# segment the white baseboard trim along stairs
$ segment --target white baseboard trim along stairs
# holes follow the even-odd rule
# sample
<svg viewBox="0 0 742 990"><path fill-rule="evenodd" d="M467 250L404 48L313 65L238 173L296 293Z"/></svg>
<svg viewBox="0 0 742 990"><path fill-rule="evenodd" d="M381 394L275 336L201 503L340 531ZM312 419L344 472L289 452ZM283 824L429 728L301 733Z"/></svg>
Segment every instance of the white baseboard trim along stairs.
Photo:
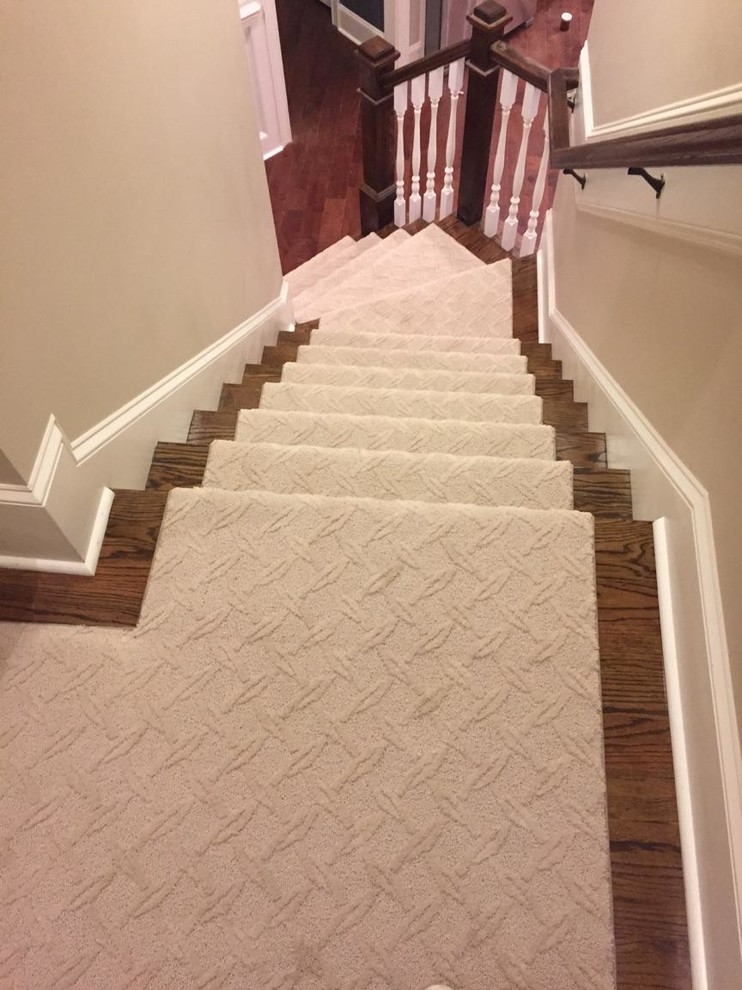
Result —
<svg viewBox="0 0 742 990"><path fill-rule="evenodd" d="M291 336L294 356L262 376L256 408L238 408L234 439L211 439L200 485L170 490L138 625L127 629L1 623L0 744L9 786L0 795L0 838L11 850L0 883L0 980L31 985L180 986L465 990L623 990L610 871L628 863L613 843L606 699L602 693L596 546L601 510L580 511L580 482L591 473L610 475L603 461L580 467L556 458L571 427L545 425L545 411L572 386L515 337L512 261L485 264L438 225L338 243L286 277L282 297L94 429L70 443L52 418L31 483L0 499L0 527L11 507L48 512L65 471L106 504L114 487L144 483L144 439L184 438L192 407L213 407L218 383L236 381L297 317L319 325ZM742 856L742 778L708 496L559 311L549 218L538 257L539 333L590 408L590 429L607 433L611 469L631 468L635 514L652 522L694 988L714 990L714 956L738 949ZM99 511L68 559L56 564L74 573L92 573L107 514Z"/></svg>
<svg viewBox="0 0 742 990"><path fill-rule="evenodd" d="M589 404L591 429L605 432L611 466L631 468L635 517L654 521L656 564L683 859L694 989L715 988L714 969L723 960L724 986L742 985L742 752L733 696L730 653L727 647L709 494L648 421L558 308L558 286L555 273L552 217L548 215L538 259L539 299L539 340L550 344L575 384L575 394Z"/></svg>
<svg viewBox="0 0 742 990"><path fill-rule="evenodd" d="M144 486L154 444L162 440L185 440L194 407L212 408L222 381L240 381L245 363L257 359L265 345L271 344L292 319L286 281L278 298L80 436L69 440L53 414L49 419L28 484L0 485L0 567L86 575L94 574L111 504L113 488L140 488ZM58 553L52 558L50 548Z"/></svg>

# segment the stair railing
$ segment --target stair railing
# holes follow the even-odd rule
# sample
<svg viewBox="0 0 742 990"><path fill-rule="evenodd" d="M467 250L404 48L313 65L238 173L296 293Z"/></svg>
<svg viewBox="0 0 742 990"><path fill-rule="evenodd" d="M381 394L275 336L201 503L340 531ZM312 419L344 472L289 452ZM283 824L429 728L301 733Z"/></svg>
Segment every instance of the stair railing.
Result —
<svg viewBox="0 0 742 990"><path fill-rule="evenodd" d="M399 227L419 219L440 219L451 214L458 181L457 218L472 226L485 216L483 227L486 236L499 236L503 247L522 256L532 254L536 247L541 206L550 167L570 172L584 188L585 180L575 169L630 167L634 175L651 166L742 164L742 115L719 117L616 139L570 145L570 113L574 106L573 91L580 85L577 68L547 69L502 40L510 16L496 0L483 0L467 18L473 30L470 38L396 70L393 66L400 54L381 37L372 38L358 49L363 151L363 182L360 189L361 223L364 234L394 223ZM520 201L534 141L542 141L534 183L528 218L521 235ZM442 189L436 191L436 167L438 163L438 110L447 87L449 108ZM511 111L518 106L522 117L521 139L515 164L506 162ZM421 195L422 139L421 123L427 99L429 103L425 193ZM457 141L457 104L463 90L466 94L458 178L454 170L459 157ZM490 165L490 147L499 102L499 129L496 148ZM411 103L413 110L412 140L405 143L407 114ZM405 144L411 145L408 183ZM502 189L510 191L509 203L503 202ZM662 186L648 175L655 189Z"/></svg>
<svg viewBox="0 0 742 990"><path fill-rule="evenodd" d="M510 251L516 245L521 191L525 180L532 126L539 115L546 120L541 101L548 88L548 71L501 41L511 16L494 0L483 0L467 18L473 30L470 38L396 70L394 64L399 56L394 47L378 36L358 48L363 148L363 180L360 191L362 232L377 230L393 222L399 227L417 220L441 219L452 213L457 196L457 217L470 226L482 219L485 192L490 193L484 230L490 237L502 230L502 245ZM531 253L535 248L541 200L546 186L548 162L547 128L535 128L543 142L528 223L521 244L521 253ZM520 108L523 124L521 144L512 176L506 175L510 202L500 202L510 113L515 104ZM448 107L445 148L439 148L438 113L442 100ZM424 113L428 122L424 195L421 191L422 123ZM500 128L494 166L490 167L490 150L500 90ZM466 92L461 141L457 125L459 97ZM445 158L440 191L435 186L440 158ZM576 70L568 70L566 78L576 83ZM521 98L517 96L521 78L525 81ZM412 109L412 130L407 124L410 105Z"/></svg>
<svg viewBox="0 0 742 990"><path fill-rule="evenodd" d="M427 92L430 116L430 139L428 143L425 200L426 219L436 219L435 163L437 156L437 126L438 110L447 74L450 103L446 149L446 168L439 217L447 215L453 208L453 160L455 145L457 105L463 82L464 57L469 51L469 40L396 70L392 67L399 54L390 44L375 37L362 45L357 52L360 65L360 85L363 152L363 182L360 188L361 220L364 233L382 228L393 221L399 227L422 217L422 202L420 194L421 120ZM406 194L405 120L411 103L413 107L414 129L410 167L409 198ZM396 118L396 138L392 125Z"/></svg>

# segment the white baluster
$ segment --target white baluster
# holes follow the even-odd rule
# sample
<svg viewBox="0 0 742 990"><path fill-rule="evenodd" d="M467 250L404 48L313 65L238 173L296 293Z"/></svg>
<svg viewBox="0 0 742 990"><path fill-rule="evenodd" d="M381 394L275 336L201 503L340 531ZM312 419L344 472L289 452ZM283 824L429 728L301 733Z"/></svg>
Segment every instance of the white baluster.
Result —
<svg viewBox="0 0 742 990"><path fill-rule="evenodd" d="M406 219L406 205L404 193L404 116L406 112L408 103L408 86L406 82L396 86L394 90L394 108L397 119L396 179L396 198L394 204L394 222L397 227L405 227Z"/></svg>
<svg viewBox="0 0 742 990"><path fill-rule="evenodd" d="M495 237L498 231L500 212L499 198L506 145L506 139L510 113L516 97L519 77L503 69L500 90L501 120L497 146L493 169L493 182L491 188L490 202L485 214L484 227L484 234L489 237Z"/></svg>
<svg viewBox="0 0 742 990"><path fill-rule="evenodd" d="M446 160L444 176L444 186L442 190L439 216L442 220L453 211L453 168L456 140L456 120L458 99L462 89L464 69L464 58L449 65L448 85L451 101L446 149Z"/></svg>
<svg viewBox="0 0 742 990"><path fill-rule="evenodd" d="M409 207L409 223L421 218L422 202L420 194L421 138L421 112L425 97L425 86L426 78L424 74L411 79L411 98L414 114L414 129L412 159L411 193Z"/></svg>
<svg viewBox="0 0 742 990"><path fill-rule="evenodd" d="M538 173L534 189L532 204L532 208L530 212L527 231L523 234L520 256L524 257L534 253L537 237L537 226L541 203L544 193L549 156L549 142L548 113L544 119L544 144Z"/></svg>
<svg viewBox="0 0 742 990"><path fill-rule="evenodd" d="M423 219L429 222L435 221L436 204L437 200L435 189L435 169L437 153L437 117L439 101L442 95L445 68L441 67L432 71L428 75L428 95L431 107L431 116L426 166L427 170L426 192L423 198Z"/></svg>
<svg viewBox="0 0 742 990"><path fill-rule="evenodd" d="M522 109L523 131L513 183L513 193L510 201L509 214L504 224L501 240L501 246L506 250L511 250L515 244L518 227L518 209L525 171L527 147L532 124L538 110L541 92L530 84L526 84Z"/></svg>

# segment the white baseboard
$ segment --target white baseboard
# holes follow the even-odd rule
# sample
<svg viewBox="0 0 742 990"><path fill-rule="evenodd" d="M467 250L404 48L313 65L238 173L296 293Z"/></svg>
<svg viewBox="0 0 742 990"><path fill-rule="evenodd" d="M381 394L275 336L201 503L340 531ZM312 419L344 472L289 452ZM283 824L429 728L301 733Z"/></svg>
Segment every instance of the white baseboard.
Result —
<svg viewBox="0 0 742 990"><path fill-rule="evenodd" d="M102 546L110 511L114 498L114 492L108 488L103 488L101 493L90 534L86 555L84 559L78 561L61 559L0 555L0 568L31 570L52 573L65 573L86 576L94 576Z"/></svg>
<svg viewBox="0 0 742 990"><path fill-rule="evenodd" d="M695 990L708 990L707 963L704 943L697 841L693 823L691 785L686 740L686 730L683 710L677 639L675 633L678 621L672 599L672 571L667 518L663 517L653 521L654 547L666 690L672 744L674 773L689 931L693 934L689 941L692 971L695 975Z"/></svg>
<svg viewBox="0 0 742 990"><path fill-rule="evenodd" d="M708 493L672 451L559 310L554 266L552 222L549 216L543 234L539 267L539 339L551 342L555 357L563 362L565 376L574 379L576 397L589 403L590 429L606 432L610 466L631 469L635 516L663 522L655 527L658 535L658 579L661 598L665 662L677 784L694 986L698 990L742 985L742 755L732 691L730 660L726 640Z"/></svg>
<svg viewBox="0 0 742 990"><path fill-rule="evenodd" d="M344 6L337 4L337 28L339 32L350 40L359 45L373 37L385 33Z"/></svg>
<svg viewBox="0 0 742 990"><path fill-rule="evenodd" d="M185 441L194 408L216 409L223 381L241 381L243 364L259 361L263 346L274 343L279 331L287 328L293 319L285 280L280 295L264 308L74 440L69 441L52 413L27 484L0 486L0 567L87 574L94 572L112 499L111 488L143 488L155 443L159 441Z"/></svg>

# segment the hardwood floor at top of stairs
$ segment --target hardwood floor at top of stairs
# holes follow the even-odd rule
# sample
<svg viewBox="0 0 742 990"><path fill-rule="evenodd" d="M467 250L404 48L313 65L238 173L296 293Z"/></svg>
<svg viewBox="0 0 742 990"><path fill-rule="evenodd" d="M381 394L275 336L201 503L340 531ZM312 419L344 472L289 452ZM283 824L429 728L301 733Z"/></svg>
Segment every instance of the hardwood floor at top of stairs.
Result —
<svg viewBox="0 0 742 990"><path fill-rule="evenodd" d="M276 0L293 141L286 149L265 163L283 272L287 273L345 235L360 236L358 193L362 171L357 67L353 54L355 45L332 27L329 9L318 0ZM556 0L540 0L533 25L513 32L506 40L519 50L551 68L576 64L586 35L594 0L575 0L568 6L574 17L569 32L559 32L559 17L564 5ZM526 176L521 198L521 215L527 217L541 150L538 140L533 140L529 149ZM507 133L506 160L514 164L520 141L520 125L513 122ZM441 188L446 128L440 123L437 188ZM506 205L510 197L510 173L504 174L500 202ZM440 122L447 122L450 107L446 93L440 107ZM542 210L548 208L557 172L552 172ZM427 116L424 123L423 148L427 147ZM546 101L533 130L538 133ZM463 132L463 111L459 115L459 138ZM492 144L498 139L496 121ZM407 147L411 147L411 129L407 137ZM459 157L454 164L458 175ZM512 116L517 117L518 104Z"/></svg>
<svg viewBox="0 0 742 990"><path fill-rule="evenodd" d="M575 469L575 506L596 515L596 560L609 827L619 990L686 990L690 984L684 892L662 657L651 524L632 519L628 472L607 469L604 435L587 432L586 407L572 400L570 384L562 381L560 363L551 359L550 346L537 343L535 263L532 258L513 263L513 324L540 393L554 393L546 403L547 417L556 428L558 457L571 460ZM0 573L0 617L30 621L135 625L169 488L201 484L211 439L233 439L239 407L257 407L264 382L280 380L282 363L295 359L297 345L310 342L313 323L280 335L276 346L265 349L262 365L248 365L241 385L225 385L219 411L195 411L188 443L157 444L146 492L117 492L97 574L93 579L7 571ZM451 217L440 225L453 237L488 263L499 259L501 248Z"/></svg>

